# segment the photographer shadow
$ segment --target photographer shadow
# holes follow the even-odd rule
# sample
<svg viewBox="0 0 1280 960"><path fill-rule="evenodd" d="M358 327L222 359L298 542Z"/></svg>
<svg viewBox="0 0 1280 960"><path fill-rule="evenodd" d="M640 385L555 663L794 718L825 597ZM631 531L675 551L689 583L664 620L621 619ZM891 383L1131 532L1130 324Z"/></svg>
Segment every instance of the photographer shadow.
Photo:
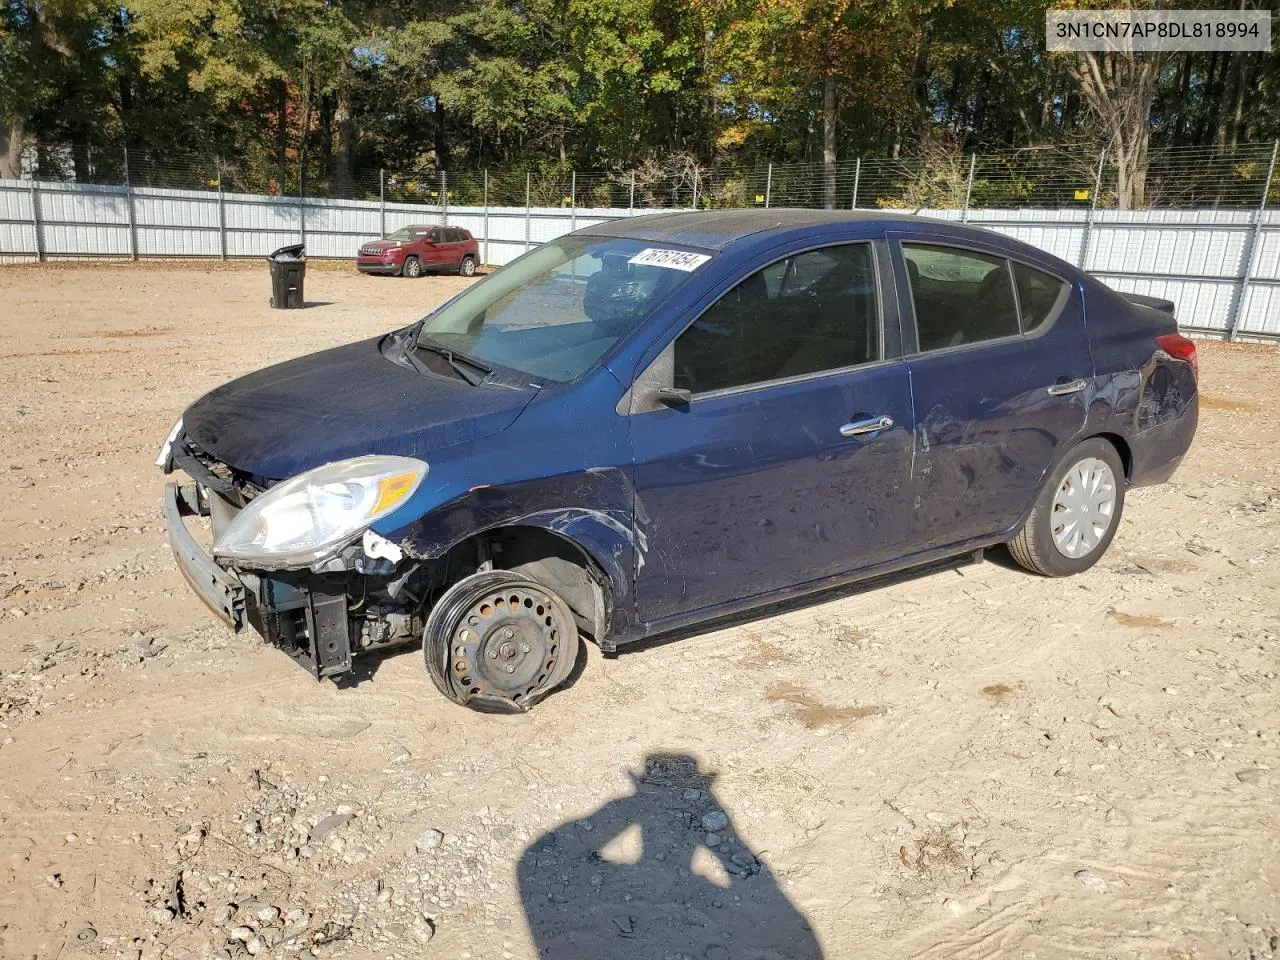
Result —
<svg viewBox="0 0 1280 960"><path fill-rule="evenodd" d="M644 774L632 774L634 792L609 801L585 819L565 823L539 836L523 853L517 869L520 893L538 955L559 960L629 960L821 960L823 954L809 922L781 890L772 873L737 832L712 789L714 775L699 772L697 760L687 755L658 753L646 757Z"/></svg>

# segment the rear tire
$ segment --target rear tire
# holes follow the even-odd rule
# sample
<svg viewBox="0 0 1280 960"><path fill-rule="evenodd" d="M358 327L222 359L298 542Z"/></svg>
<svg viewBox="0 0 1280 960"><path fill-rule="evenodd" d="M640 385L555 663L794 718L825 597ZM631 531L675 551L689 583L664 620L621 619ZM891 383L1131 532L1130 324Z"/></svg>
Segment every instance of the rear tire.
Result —
<svg viewBox="0 0 1280 960"><path fill-rule="evenodd" d="M421 276L423 272L422 264L417 257L410 256L405 259L402 269L401 275L408 278L415 279Z"/></svg>
<svg viewBox="0 0 1280 960"><path fill-rule="evenodd" d="M501 713L525 712L571 676L581 647L574 615L563 599L541 583L511 571L495 570L473 574L450 587L435 604L425 624L423 645L427 671L438 690L454 702L482 712Z"/></svg>
<svg viewBox="0 0 1280 960"><path fill-rule="evenodd" d="M1045 576L1058 577L1081 572L1093 566L1107 550L1117 530L1123 510L1125 487L1123 464L1114 446L1102 438L1092 438L1079 443L1051 472L1022 528L1007 546L1017 562L1028 570Z"/></svg>
<svg viewBox="0 0 1280 960"><path fill-rule="evenodd" d="M466 255L461 262L458 271L459 275L465 277L470 277L474 275L476 270L476 260L470 255Z"/></svg>

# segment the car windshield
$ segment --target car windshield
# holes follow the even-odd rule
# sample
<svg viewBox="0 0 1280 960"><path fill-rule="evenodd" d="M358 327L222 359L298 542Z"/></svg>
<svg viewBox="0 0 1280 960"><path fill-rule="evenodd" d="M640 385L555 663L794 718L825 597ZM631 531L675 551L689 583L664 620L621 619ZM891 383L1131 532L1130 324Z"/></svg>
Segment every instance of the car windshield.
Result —
<svg viewBox="0 0 1280 960"><path fill-rule="evenodd" d="M428 233L429 229L406 227L398 230L388 235L387 239L402 242L416 239Z"/></svg>
<svg viewBox="0 0 1280 960"><path fill-rule="evenodd" d="M706 254L630 239L570 235L544 244L471 287L425 320L418 343L431 344L549 381L568 382L584 374L616 344L633 332L711 257Z"/></svg>

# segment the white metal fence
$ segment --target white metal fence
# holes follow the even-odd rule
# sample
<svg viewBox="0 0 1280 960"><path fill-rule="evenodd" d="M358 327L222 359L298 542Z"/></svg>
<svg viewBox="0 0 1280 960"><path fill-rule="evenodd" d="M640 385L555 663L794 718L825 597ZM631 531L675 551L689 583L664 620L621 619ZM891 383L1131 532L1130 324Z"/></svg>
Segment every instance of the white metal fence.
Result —
<svg viewBox="0 0 1280 960"><path fill-rule="evenodd" d="M479 241L485 263L503 265L533 246L590 224L655 211L602 208L434 206L391 202L279 197L252 194L93 185L59 182L0 180L0 259L41 260L56 258L257 257L290 243L305 241L309 258L352 258L360 243L414 223L444 223L469 229ZM1180 322L1186 330L1243 339L1280 340L1280 211L1239 209L1115 211L1078 209L920 210L922 214L988 227L1038 247L1086 269L1119 290L1167 298L1177 303Z"/></svg>

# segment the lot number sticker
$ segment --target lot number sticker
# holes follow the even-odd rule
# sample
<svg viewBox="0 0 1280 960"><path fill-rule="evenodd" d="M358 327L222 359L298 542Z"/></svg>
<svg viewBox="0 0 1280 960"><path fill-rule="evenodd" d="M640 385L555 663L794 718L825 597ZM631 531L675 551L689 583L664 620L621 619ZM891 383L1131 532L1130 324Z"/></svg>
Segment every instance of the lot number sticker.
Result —
<svg viewBox="0 0 1280 960"><path fill-rule="evenodd" d="M647 265L692 272L709 260L711 256L684 251L656 248L646 248L632 257L628 262L634 265Z"/></svg>

